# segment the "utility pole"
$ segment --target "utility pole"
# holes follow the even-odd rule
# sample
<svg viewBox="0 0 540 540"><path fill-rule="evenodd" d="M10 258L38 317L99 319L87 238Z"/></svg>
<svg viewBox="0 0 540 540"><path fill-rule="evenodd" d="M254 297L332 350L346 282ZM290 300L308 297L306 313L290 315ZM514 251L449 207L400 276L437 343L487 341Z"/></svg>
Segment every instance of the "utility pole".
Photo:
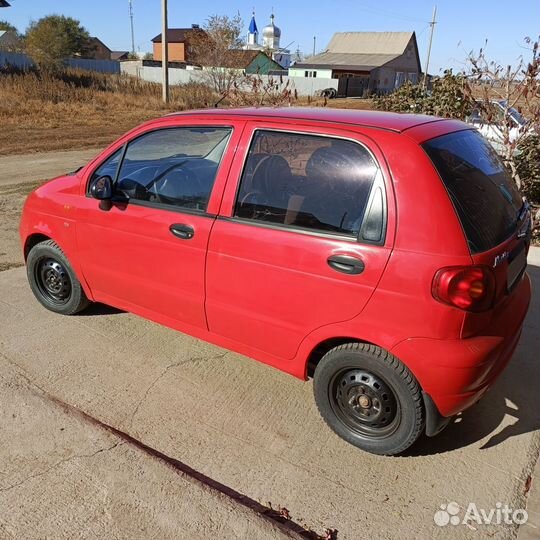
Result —
<svg viewBox="0 0 540 540"><path fill-rule="evenodd" d="M163 102L167 104L169 101L169 84L168 61L168 15L167 0L162 0L162 90Z"/></svg>
<svg viewBox="0 0 540 540"><path fill-rule="evenodd" d="M135 54L135 47L134 26L134 18L132 0L129 0L129 10L131 29L131 35L132 49L132 53Z"/></svg>
<svg viewBox="0 0 540 540"><path fill-rule="evenodd" d="M423 84L422 86L425 91L427 82L428 72L431 52L433 37L436 20L437 7L434 5L432 20L430 23L431 28L428 49L426 63L425 67L425 71L423 79Z"/></svg>
<svg viewBox="0 0 540 540"><path fill-rule="evenodd" d="M315 56L316 52L316 36L314 36L313 39L313 56Z"/></svg>

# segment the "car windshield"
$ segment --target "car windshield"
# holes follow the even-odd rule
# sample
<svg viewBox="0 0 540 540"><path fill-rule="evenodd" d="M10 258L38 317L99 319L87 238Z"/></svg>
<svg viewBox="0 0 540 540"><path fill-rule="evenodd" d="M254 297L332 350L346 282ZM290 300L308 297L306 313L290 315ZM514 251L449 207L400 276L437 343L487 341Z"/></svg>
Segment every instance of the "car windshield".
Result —
<svg viewBox="0 0 540 540"><path fill-rule="evenodd" d="M497 246L515 232L523 200L515 184L503 163L492 146L488 143L474 130L468 130L453 133L432 139L422 145L434 164L449 194L465 233L472 254L487 251Z"/></svg>

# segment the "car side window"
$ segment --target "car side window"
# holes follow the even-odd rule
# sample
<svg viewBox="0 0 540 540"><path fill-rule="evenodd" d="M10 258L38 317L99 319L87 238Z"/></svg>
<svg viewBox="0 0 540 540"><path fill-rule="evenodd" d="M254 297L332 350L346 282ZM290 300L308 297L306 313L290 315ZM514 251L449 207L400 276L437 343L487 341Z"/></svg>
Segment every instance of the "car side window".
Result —
<svg viewBox="0 0 540 540"><path fill-rule="evenodd" d="M199 211L205 211L221 160L231 132L231 128L213 127L181 127L163 129L148 133L134 140L128 144L120 169L114 190L114 196L126 198L130 201L143 201Z"/></svg>
<svg viewBox="0 0 540 540"><path fill-rule="evenodd" d="M242 176L235 208L235 217L274 224L354 237L358 237L371 191L379 169L369 151L359 143L331 137L261 130L256 132L252 142Z"/></svg>
<svg viewBox="0 0 540 540"><path fill-rule="evenodd" d="M123 148L121 148L114 153L94 171L91 177L90 182L100 177L105 176L109 176L113 180L115 179L121 157L122 156Z"/></svg>

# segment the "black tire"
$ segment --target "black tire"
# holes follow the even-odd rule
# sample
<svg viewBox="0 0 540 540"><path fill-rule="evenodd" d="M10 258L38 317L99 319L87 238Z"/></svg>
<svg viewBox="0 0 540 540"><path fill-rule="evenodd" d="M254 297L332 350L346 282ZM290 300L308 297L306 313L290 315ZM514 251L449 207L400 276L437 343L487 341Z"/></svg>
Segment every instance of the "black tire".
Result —
<svg viewBox="0 0 540 540"><path fill-rule="evenodd" d="M32 291L36 298L46 308L54 312L66 315L72 315L83 310L90 304L67 258L57 244L52 239L36 244L30 251L27 257L27 276Z"/></svg>
<svg viewBox="0 0 540 540"><path fill-rule="evenodd" d="M368 452L381 455L395 455L403 452L417 440L424 428L425 416L420 386L408 368L392 355L376 346L362 343L349 343L333 348L323 357L316 368L314 376L314 396L320 414L332 430L343 439L351 444Z"/></svg>

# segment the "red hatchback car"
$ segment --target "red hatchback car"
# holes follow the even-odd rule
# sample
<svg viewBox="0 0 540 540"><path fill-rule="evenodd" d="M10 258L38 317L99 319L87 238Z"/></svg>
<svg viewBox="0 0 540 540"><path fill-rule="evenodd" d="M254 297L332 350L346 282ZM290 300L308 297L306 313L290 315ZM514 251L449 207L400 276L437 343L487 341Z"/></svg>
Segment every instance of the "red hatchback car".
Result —
<svg viewBox="0 0 540 540"><path fill-rule="evenodd" d="M315 401L325 421L341 438L369 452L388 455L403 452L424 432L433 437L458 413L476 402L500 374L517 346L532 291L526 269L531 227L530 211L492 147L465 123L431 117L376 112L291 108L279 109L206 110L171 115L147 123L129 132L82 169L44 184L28 196L20 228L30 285L37 299L49 310L73 315L95 301L109 304L254 358L303 379L314 378Z"/></svg>

